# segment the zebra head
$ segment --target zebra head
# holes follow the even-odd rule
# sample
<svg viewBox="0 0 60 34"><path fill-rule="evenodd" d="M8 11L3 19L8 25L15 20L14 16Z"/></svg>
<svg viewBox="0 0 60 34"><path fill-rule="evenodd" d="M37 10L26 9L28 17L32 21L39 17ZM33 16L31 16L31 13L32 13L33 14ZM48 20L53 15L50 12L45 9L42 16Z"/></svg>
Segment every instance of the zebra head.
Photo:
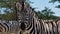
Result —
<svg viewBox="0 0 60 34"><path fill-rule="evenodd" d="M20 27L22 30L26 30L26 28L31 24L27 22L29 21L25 22L27 21L23 21L22 23L21 21Z"/></svg>

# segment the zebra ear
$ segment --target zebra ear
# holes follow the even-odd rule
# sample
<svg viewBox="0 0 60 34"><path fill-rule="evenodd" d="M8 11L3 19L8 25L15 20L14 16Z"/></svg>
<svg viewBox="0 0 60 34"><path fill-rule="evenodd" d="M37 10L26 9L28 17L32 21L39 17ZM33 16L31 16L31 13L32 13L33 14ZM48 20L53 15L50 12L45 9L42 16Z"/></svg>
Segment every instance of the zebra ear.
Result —
<svg viewBox="0 0 60 34"><path fill-rule="evenodd" d="M26 3L25 6L26 9L29 9L30 8L30 4L28 3Z"/></svg>
<svg viewBox="0 0 60 34"><path fill-rule="evenodd" d="M21 3L17 2L16 5L17 10L21 11L22 6Z"/></svg>

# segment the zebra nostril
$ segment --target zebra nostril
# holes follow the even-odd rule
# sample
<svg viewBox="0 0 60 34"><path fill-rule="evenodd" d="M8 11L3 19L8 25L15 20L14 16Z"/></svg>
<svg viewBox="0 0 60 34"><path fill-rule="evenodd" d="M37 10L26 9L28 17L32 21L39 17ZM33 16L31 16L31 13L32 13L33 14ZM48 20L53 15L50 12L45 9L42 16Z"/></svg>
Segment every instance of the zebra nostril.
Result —
<svg viewBox="0 0 60 34"><path fill-rule="evenodd" d="M23 21L21 24L21 29L24 30L26 29L25 23Z"/></svg>

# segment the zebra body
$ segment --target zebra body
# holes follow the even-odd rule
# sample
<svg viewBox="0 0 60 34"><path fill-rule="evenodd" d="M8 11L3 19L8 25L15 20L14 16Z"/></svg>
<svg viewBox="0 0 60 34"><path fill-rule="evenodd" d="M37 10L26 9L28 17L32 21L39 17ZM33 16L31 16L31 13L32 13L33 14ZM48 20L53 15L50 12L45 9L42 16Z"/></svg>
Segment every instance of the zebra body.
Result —
<svg viewBox="0 0 60 34"><path fill-rule="evenodd" d="M11 23L4 20L5 21L0 21L0 32L2 32L4 34L9 34L16 33L17 34L19 31L19 26L17 21L12 21L12 25Z"/></svg>

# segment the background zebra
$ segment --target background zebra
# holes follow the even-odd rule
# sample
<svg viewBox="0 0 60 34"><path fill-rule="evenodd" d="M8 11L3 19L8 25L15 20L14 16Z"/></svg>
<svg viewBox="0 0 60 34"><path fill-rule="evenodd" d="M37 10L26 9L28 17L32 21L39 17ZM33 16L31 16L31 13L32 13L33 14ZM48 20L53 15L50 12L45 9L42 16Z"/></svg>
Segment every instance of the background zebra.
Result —
<svg viewBox="0 0 60 34"><path fill-rule="evenodd" d="M17 21L8 21L8 22L4 20L0 20L0 32L4 34L13 34L11 33L17 34L19 30L19 25Z"/></svg>

